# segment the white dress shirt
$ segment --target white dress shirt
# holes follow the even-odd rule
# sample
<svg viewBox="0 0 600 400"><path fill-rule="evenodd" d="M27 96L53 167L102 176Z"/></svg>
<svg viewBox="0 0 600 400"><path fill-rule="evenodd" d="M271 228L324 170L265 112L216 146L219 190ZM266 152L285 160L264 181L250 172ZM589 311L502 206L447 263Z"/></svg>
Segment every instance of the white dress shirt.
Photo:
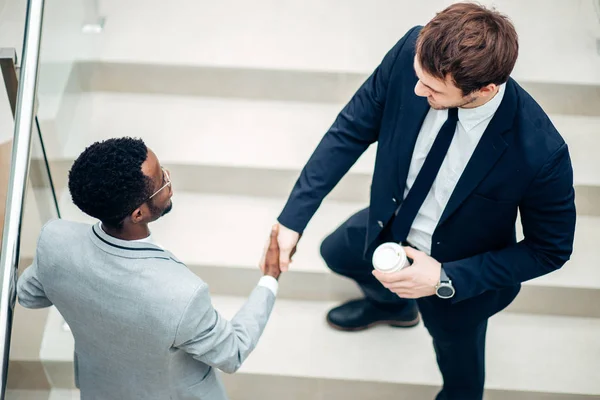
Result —
<svg viewBox="0 0 600 400"><path fill-rule="evenodd" d="M430 255L432 244L432 236L441 218L443 212L460 178L493 116L500 105L504 94L504 85L500 85L498 93L489 101L481 106L469 109L459 108L458 113L458 121L454 137L436 178L413 223L407 239L413 246ZM421 127L416 143L406 183L405 198L416 179L439 131L449 115L447 110L436 110L431 107Z"/></svg>

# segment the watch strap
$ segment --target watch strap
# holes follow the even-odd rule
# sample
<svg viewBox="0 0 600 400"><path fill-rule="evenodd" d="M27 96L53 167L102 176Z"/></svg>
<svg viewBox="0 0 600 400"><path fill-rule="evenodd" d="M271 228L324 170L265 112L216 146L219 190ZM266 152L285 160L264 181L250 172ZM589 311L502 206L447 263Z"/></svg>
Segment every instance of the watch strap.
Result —
<svg viewBox="0 0 600 400"><path fill-rule="evenodd" d="M450 280L445 271L442 265L440 276L440 283L446 283L450 282Z"/></svg>

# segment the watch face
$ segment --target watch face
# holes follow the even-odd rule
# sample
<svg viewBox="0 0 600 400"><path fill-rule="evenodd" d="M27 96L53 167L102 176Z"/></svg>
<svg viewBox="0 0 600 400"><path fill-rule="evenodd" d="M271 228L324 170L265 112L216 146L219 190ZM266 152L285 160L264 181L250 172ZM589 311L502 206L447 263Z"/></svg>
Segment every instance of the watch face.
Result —
<svg viewBox="0 0 600 400"><path fill-rule="evenodd" d="M437 290L437 295L441 298L450 298L454 296L454 292L455 292L453 287L449 285L441 285Z"/></svg>

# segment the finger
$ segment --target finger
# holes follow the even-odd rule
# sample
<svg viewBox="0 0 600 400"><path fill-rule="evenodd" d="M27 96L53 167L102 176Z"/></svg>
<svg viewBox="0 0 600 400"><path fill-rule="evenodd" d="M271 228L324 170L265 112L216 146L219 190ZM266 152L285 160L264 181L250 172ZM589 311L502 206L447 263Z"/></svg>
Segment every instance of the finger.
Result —
<svg viewBox="0 0 600 400"><path fill-rule="evenodd" d="M278 224L276 224L272 226L270 236L269 246L269 250L275 250L279 249L278 238L279 228Z"/></svg>
<svg viewBox="0 0 600 400"><path fill-rule="evenodd" d="M271 231L270 238L267 251L266 253L265 262L266 267L271 268L278 268L279 266L280 254L280 250L277 238L278 232L278 226L274 225Z"/></svg>
<svg viewBox="0 0 600 400"><path fill-rule="evenodd" d="M295 246L292 250L290 254L290 263L293 262L292 258L296 252L297 248L297 246Z"/></svg>
<svg viewBox="0 0 600 400"><path fill-rule="evenodd" d="M413 282L403 281L399 281L401 282L387 283L383 283L383 286L393 291L406 290L411 289L415 286Z"/></svg>
<svg viewBox="0 0 600 400"><path fill-rule="evenodd" d="M404 273L404 270L392 273L385 273L374 269L372 272L373 274L380 282L389 284L392 283L406 280L406 273Z"/></svg>
<svg viewBox="0 0 600 400"><path fill-rule="evenodd" d="M402 289L393 290L395 289L389 289L390 292L393 293L402 298L413 298L413 292L412 290Z"/></svg>
<svg viewBox="0 0 600 400"><path fill-rule="evenodd" d="M281 271L288 271L290 262L291 252L290 250L283 250L280 252L279 259L279 264Z"/></svg>
<svg viewBox="0 0 600 400"><path fill-rule="evenodd" d="M289 266L293 263L293 259L292 258L296 252L297 248L295 245L289 252L286 250L281 250L280 257L280 266L282 271L286 271L289 270Z"/></svg>
<svg viewBox="0 0 600 400"><path fill-rule="evenodd" d="M375 269L372 272L372 273L377 280L378 280L383 284L387 283L387 277L384 275L386 275Z"/></svg>
<svg viewBox="0 0 600 400"><path fill-rule="evenodd" d="M259 262L259 267L263 273L266 265L266 257L269 250L273 245L275 241L275 245L276 244L277 240L277 235L279 227L278 224L276 224L272 226L269 240L265 243L260 261Z"/></svg>
<svg viewBox="0 0 600 400"><path fill-rule="evenodd" d="M404 246L406 247L403 247L408 258L415 260L420 257L423 253L420 251L414 248L409 246Z"/></svg>
<svg viewBox="0 0 600 400"><path fill-rule="evenodd" d="M280 225L280 233L278 238L280 247L280 267L282 271L287 271L289 268L289 266L292 262L292 256L296 253L297 244L301 235L290 229L285 227L284 225Z"/></svg>

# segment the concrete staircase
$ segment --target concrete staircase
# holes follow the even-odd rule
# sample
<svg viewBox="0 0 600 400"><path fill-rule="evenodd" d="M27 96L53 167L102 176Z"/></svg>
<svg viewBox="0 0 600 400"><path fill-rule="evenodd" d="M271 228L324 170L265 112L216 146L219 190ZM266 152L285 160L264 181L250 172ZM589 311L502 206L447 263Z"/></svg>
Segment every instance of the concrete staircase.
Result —
<svg viewBox="0 0 600 400"><path fill-rule="evenodd" d="M58 40L67 37L58 7L73 0L62 0L48 6L48 35L40 85L40 116L65 219L93 222L74 207L65 191L66 174L74 158L92 141L126 135L142 137L171 171L175 190L173 213L153 226L154 237L210 284L216 308L231 317L259 278L257 263L269 230L302 167L340 109L391 46L411 26L424 23L448 2L408 3L389 0L340 2L258 0L251 3L232 1L209 4L178 0L178 7L155 1L102 2L108 25L99 37L73 38L71 47ZM573 258L562 270L527 283L511 308L490 320L487 359L487 399L600 399L600 308L600 249L596 243L600 236L600 117L600 58L594 51L596 27L590 2L582 1L576 7L561 1L529 2L510 0L498 5L500 9L513 17L521 36L521 57L514 76L539 100L569 144L574 164L579 217ZM422 325L409 331L381 327L365 332L348 334L332 331L324 322L325 311L340 302L360 295L354 283L330 273L318 255L319 242L352 213L367 206L375 150L374 146L361 158L321 207L302 239L292 270L281 278L280 298L262 341L239 373L225 378L231 399L432 399L441 383L430 340ZM72 367L73 340L56 309L44 314L17 309L17 329L32 329L25 321L40 321L45 329L33 355L24 351L27 335L14 335L13 361L26 373L48 380L32 388L27 383L37 379L14 379L16 389L39 389L38 395L55 400L74 397ZM33 256L35 234L23 238L24 257ZM230 246L231 234L243 239L233 251Z"/></svg>

